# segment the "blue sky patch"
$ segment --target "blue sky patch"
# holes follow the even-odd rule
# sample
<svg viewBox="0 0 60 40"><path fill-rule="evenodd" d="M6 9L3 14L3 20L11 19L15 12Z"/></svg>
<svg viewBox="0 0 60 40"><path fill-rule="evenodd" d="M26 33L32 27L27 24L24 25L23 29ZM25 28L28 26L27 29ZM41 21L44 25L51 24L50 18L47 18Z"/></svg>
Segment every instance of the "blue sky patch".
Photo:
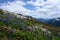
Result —
<svg viewBox="0 0 60 40"><path fill-rule="evenodd" d="M46 2L48 0L43 0Z"/></svg>
<svg viewBox="0 0 60 40"><path fill-rule="evenodd" d="M5 3L9 1L11 2L15 0L0 0L0 3Z"/></svg>
<svg viewBox="0 0 60 40"><path fill-rule="evenodd" d="M34 10L35 8L35 6L28 4L24 6L26 8L30 10Z"/></svg>
<svg viewBox="0 0 60 40"><path fill-rule="evenodd" d="M29 0L21 0L24 2L31 1Z"/></svg>

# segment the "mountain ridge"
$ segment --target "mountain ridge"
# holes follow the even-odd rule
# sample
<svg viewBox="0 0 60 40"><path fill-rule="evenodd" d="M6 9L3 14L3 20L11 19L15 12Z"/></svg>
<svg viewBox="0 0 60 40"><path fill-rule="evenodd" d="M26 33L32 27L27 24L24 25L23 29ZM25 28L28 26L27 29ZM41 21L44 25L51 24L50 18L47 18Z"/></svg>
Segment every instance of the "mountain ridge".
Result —
<svg viewBox="0 0 60 40"><path fill-rule="evenodd" d="M56 26L60 26L60 18L59 17L57 18L45 19L42 18L38 19L38 20L47 24L53 25Z"/></svg>

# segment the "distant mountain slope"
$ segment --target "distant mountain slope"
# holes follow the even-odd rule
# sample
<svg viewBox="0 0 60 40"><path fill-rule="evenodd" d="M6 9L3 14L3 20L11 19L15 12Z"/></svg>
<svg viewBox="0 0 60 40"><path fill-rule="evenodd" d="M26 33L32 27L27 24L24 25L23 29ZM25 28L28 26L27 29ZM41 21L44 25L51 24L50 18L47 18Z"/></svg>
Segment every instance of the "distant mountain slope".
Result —
<svg viewBox="0 0 60 40"><path fill-rule="evenodd" d="M46 22L48 19L39 18L38 20L42 22Z"/></svg>
<svg viewBox="0 0 60 40"><path fill-rule="evenodd" d="M47 21L45 21L49 24L51 24L55 26L60 26L60 18L54 18L52 19L51 19Z"/></svg>
<svg viewBox="0 0 60 40"><path fill-rule="evenodd" d="M46 19L41 18L39 19L38 20L47 24L53 25L56 26L60 26L60 18L58 18Z"/></svg>

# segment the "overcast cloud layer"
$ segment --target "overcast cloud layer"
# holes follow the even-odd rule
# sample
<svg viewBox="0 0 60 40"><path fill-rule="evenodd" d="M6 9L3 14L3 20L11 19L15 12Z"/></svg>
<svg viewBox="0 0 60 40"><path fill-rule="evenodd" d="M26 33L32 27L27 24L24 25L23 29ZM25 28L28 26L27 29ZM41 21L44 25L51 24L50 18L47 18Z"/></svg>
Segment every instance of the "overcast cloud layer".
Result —
<svg viewBox="0 0 60 40"><path fill-rule="evenodd" d="M4 9L5 10L9 10L7 11L19 13L26 15L29 15L36 18L53 18L60 17L60 0L15 0L13 1L9 1L2 3L0 3L0 8ZM1 1L2 1L3 0L1 0Z"/></svg>

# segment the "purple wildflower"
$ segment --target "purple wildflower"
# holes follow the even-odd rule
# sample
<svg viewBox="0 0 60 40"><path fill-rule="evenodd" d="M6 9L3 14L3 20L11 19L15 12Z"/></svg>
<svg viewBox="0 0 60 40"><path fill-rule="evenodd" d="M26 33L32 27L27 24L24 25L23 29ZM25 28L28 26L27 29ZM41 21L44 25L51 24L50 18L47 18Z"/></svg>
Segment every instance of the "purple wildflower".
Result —
<svg viewBox="0 0 60 40"><path fill-rule="evenodd" d="M2 18L0 18L0 21L2 21Z"/></svg>
<svg viewBox="0 0 60 40"><path fill-rule="evenodd" d="M32 30L35 30L37 28L33 27L32 26Z"/></svg>
<svg viewBox="0 0 60 40"><path fill-rule="evenodd" d="M0 18L0 21L5 22L6 22L6 18Z"/></svg>
<svg viewBox="0 0 60 40"><path fill-rule="evenodd" d="M26 31L30 31L30 28L28 27L26 27Z"/></svg>
<svg viewBox="0 0 60 40"><path fill-rule="evenodd" d="M15 32L14 28L13 30L12 28L12 32Z"/></svg>

